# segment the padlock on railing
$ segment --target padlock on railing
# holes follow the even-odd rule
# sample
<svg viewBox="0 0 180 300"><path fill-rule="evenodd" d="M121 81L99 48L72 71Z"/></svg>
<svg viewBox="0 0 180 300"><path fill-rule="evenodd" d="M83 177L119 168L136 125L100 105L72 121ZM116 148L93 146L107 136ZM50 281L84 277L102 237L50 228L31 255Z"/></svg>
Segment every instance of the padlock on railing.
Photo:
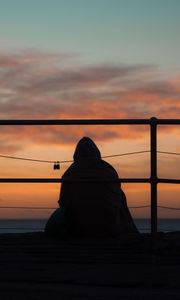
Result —
<svg viewBox="0 0 180 300"><path fill-rule="evenodd" d="M54 162L53 170L54 169L55 170L59 170L60 168L60 163L61 162L58 161Z"/></svg>

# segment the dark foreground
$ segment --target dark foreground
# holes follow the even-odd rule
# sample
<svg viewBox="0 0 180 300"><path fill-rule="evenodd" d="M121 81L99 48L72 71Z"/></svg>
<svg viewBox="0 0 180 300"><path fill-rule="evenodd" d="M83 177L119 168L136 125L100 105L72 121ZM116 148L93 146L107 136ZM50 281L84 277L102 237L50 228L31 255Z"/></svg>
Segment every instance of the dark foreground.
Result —
<svg viewBox="0 0 180 300"><path fill-rule="evenodd" d="M42 232L38 233L16 234L0 234L0 299L11 299L15 300L28 299L106 299L154 299L152 300L180 299L180 233L158 234L158 240L156 247L152 247L150 236L147 234L142 235L138 238L134 237L103 240L75 240L59 241L47 240Z"/></svg>

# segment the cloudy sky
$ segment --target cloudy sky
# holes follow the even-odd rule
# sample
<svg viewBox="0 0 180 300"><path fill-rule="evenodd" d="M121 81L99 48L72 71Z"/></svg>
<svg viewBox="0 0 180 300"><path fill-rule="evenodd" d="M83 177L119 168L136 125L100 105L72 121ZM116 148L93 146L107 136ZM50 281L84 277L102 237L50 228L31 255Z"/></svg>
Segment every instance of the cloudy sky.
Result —
<svg viewBox="0 0 180 300"><path fill-rule="evenodd" d="M46 119L91 118L149 118L153 116L160 118L180 118L180 37L179 33L180 23L179 13L180 9L180 0L52 0L0 0L0 119L33 119L42 118ZM149 128L141 126L111 126L107 127L83 126L55 127L50 127L2 127L0 138L0 154L22 156L43 159L57 160L72 159L74 147L78 139L84 135L92 137L98 145L103 155L145 150L149 150ZM59 185L45 185L10 186L6 184L1 187L0 206L25 203L30 206L35 205L56 206L59 190ZM6 160L1 158L1 177L49 177L60 176L68 165L63 165L60 173L55 173L49 165ZM109 160L118 170L120 177L149 176L149 155L140 155ZM167 126L158 130L158 150L180 152L179 127ZM159 155L158 174L163 177L179 178L180 158L176 157ZM145 185L123 185L128 195L129 205L149 204L149 187ZM180 194L179 186L161 185L159 189L159 202L178 206ZM136 216L148 216L149 211L131 211ZM28 216L29 212L20 211L18 216ZM15 213L7 210L5 215L11 217ZM167 212L160 211L160 216L167 216ZM168 216L175 216L169 212Z"/></svg>

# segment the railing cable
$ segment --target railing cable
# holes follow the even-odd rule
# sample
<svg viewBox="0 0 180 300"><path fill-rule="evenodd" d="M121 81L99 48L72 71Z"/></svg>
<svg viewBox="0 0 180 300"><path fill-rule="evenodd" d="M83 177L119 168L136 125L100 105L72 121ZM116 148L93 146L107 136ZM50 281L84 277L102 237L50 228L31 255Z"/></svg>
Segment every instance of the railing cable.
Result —
<svg viewBox="0 0 180 300"><path fill-rule="evenodd" d="M51 160L45 160L29 158L13 156L4 155L0 154L0 158L4 158L11 159L27 161L35 162L46 163L51 163L51 164L55 162ZM143 150L145 151L140 151L125 153L117 154L102 156L102 158L107 158L119 156L131 155L143 153L150 152L149 150ZM72 160L63 160L59 161L58 159L58 162L62 164L63 163L70 163L74 161Z"/></svg>
<svg viewBox="0 0 180 300"><path fill-rule="evenodd" d="M14 156L12 156L0 154L0 158L4 158L18 160L28 161L42 163L51 163L51 164L55 162L56 161L50 160L46 160L30 158ZM149 150L143 150L141 151L137 151L124 153L108 155L102 156L102 158L110 158L123 156L134 155L139 154L148 153L151 151ZM158 151L156 152L162 154L175 155L180 156L180 153L176 152ZM59 160L57 161L61 164L66 163L71 163L74 161L72 160L63 160L59 161Z"/></svg>
<svg viewBox="0 0 180 300"><path fill-rule="evenodd" d="M34 210L32 209L43 210L48 210L57 209L57 207L43 207L27 206L29 207L23 206L0 206L0 209L27 209ZM165 209L176 210L180 210L180 208L176 207L162 206L156 206L159 208ZM149 205L144 205L140 206L129 206L130 209L137 209L144 208L148 208L151 206Z"/></svg>

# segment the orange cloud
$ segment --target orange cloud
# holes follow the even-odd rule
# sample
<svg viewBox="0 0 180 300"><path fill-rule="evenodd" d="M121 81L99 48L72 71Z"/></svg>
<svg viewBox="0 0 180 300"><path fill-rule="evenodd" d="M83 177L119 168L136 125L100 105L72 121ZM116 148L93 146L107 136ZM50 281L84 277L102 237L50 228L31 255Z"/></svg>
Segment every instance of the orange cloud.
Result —
<svg viewBox="0 0 180 300"><path fill-rule="evenodd" d="M164 79L158 78L157 70L155 66L138 65L120 65L115 66L110 64L78 66L75 62L70 65L69 60L73 57L63 54L43 53L32 51L26 51L13 54L0 54L0 118L21 118L34 118L57 118L61 119L74 118L149 118L153 116L160 118L179 118L180 110L180 79L178 75L174 78ZM86 134L97 140L128 139L143 139L147 136L148 130L148 126L96 126L92 127L84 126L71 126L65 127L61 126L57 127L42 127L7 127L1 128L1 134L2 150L8 151L10 143L13 150L19 149L28 143L57 144L63 143L70 144L74 143L77 139ZM173 129L169 126L168 131Z"/></svg>

